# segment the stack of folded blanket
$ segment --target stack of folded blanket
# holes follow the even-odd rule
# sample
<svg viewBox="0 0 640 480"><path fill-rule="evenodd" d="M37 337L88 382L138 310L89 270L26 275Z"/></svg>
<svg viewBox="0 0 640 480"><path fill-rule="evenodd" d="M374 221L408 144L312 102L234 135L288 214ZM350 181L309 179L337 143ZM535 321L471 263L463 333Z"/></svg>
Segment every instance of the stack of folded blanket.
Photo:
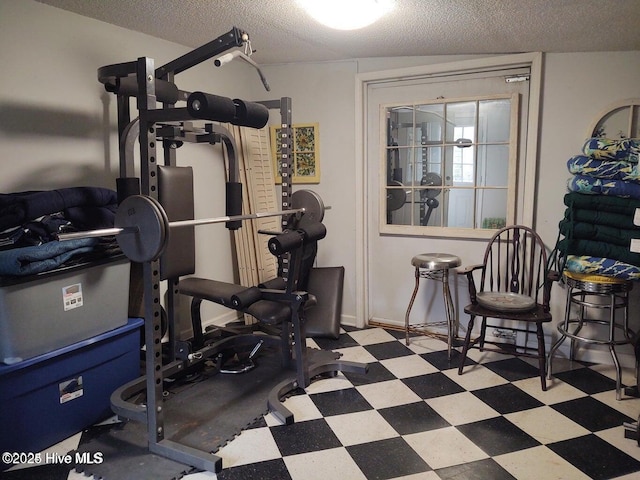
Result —
<svg viewBox="0 0 640 480"><path fill-rule="evenodd" d="M591 138L586 141L580 155L573 156L567 163L569 171L573 175L568 184L569 192L564 198L566 209L564 218L559 225L559 236L554 259L561 264L555 267L573 272L603 275L626 279L640 280L640 254L630 251L631 239L640 239L640 227L634 225L634 216L640 205L640 173L639 169L640 139L625 139L617 140L598 138Z"/></svg>
<svg viewBox="0 0 640 480"><path fill-rule="evenodd" d="M48 191L33 191L5 194L0 194L0 276L30 275L45 272L59 267L83 255L97 253L101 256L113 254L117 248L112 240L104 242L94 238L57 242L57 234L62 232L113 227L117 203L117 195L115 191L97 187L75 187Z"/></svg>

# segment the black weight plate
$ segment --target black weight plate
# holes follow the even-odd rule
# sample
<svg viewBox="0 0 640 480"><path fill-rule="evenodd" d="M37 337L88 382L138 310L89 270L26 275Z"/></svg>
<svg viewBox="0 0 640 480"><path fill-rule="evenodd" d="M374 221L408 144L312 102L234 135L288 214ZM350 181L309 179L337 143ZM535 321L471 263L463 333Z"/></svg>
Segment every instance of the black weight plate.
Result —
<svg viewBox="0 0 640 480"><path fill-rule="evenodd" d="M387 188L387 211L394 211L400 209L406 202L406 191L404 188L402 183L398 181L391 181L387 186L392 186L403 187L401 188Z"/></svg>
<svg viewBox="0 0 640 480"><path fill-rule="evenodd" d="M421 180L421 185L424 185L438 187L442 186L442 178L437 173L433 172L428 172ZM420 190L421 198L434 198L440 194L441 190L440 188L433 188L433 189Z"/></svg>
<svg viewBox="0 0 640 480"><path fill-rule="evenodd" d="M115 237L123 253L132 261L141 263L156 260L162 253L166 247L168 240L168 221L165 211L156 200L150 197L141 195L133 195L124 199L117 209L114 223L116 227L121 228L138 227L136 232L122 232Z"/></svg>
<svg viewBox="0 0 640 480"><path fill-rule="evenodd" d="M316 193L310 190L298 190L291 195L291 207L294 209L299 209L304 208L304 215L321 223L324 217L325 207L321 197Z"/></svg>

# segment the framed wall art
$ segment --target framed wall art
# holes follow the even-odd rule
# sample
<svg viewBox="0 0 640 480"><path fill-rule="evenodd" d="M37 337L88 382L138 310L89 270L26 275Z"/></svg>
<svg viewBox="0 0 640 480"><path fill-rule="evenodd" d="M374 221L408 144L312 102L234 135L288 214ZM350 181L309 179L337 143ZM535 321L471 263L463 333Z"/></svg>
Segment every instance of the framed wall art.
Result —
<svg viewBox="0 0 640 480"><path fill-rule="evenodd" d="M308 124L295 124L292 126L293 136L291 156L292 176L292 184L320 183L319 142L319 123L310 123ZM277 141L280 137L281 127L273 125L270 128L270 137L272 156L274 163L274 170L276 183L282 183L281 170L281 142Z"/></svg>

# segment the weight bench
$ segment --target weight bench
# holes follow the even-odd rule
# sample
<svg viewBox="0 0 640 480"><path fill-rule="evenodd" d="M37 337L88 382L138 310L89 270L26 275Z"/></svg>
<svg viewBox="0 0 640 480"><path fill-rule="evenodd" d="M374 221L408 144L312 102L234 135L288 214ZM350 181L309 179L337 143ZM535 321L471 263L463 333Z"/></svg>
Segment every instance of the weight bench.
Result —
<svg viewBox="0 0 640 480"><path fill-rule="evenodd" d="M268 407L273 414L286 424L294 423L293 414L282 405L282 399L294 389L307 387L313 378L323 374L334 374L338 371L366 373L367 365L339 360L339 354L307 349L304 325L305 309L315 306L316 298L306 292L309 273L315 260L317 244L326 234L326 227L310 215L300 217L292 219L293 229L274 236L268 242L269 251L276 256L290 254L288 279L276 278L257 286L247 287L231 283L191 276L195 270L195 241L193 227L172 229L169 242L160 262L161 276L176 287L168 289L169 305L173 305L172 294L191 296L191 320L194 337L187 342L176 342L175 350L183 358L192 358L195 352L205 357L220 356L223 350L247 348L247 346L257 348L263 343L280 348L283 368L289 368L295 364L295 379L288 380L276 386L268 397ZM193 218L193 175L191 167L164 167L158 166L158 197L170 221L189 220ZM240 328L220 327L209 334L203 333L200 312L202 301L210 301L252 316L257 320L256 324ZM174 322L171 307L168 314L170 331Z"/></svg>

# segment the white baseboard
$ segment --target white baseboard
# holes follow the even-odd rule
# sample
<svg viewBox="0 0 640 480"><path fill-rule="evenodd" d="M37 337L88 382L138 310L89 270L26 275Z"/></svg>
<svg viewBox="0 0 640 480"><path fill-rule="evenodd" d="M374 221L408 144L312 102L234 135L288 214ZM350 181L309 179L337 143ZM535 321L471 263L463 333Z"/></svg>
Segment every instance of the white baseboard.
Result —
<svg viewBox="0 0 640 480"><path fill-rule="evenodd" d="M614 365L612 357L608 349L604 350L596 348L581 348L576 353L575 360L579 361L605 365ZM619 347L616 351L617 358L622 368L629 369L634 369L636 361L635 356L632 352L623 351ZM557 350L553 358L569 358L569 342L567 342L567 346L563 349L564 345Z"/></svg>
<svg viewBox="0 0 640 480"><path fill-rule="evenodd" d="M202 320L202 328L204 332L207 327L214 326L223 326L231 322L238 320L238 313L234 310L230 310L230 311L216 317L211 318ZM190 338L192 335L191 327L190 324L187 330L182 331L183 338Z"/></svg>
<svg viewBox="0 0 640 480"><path fill-rule="evenodd" d="M357 328L357 324L355 315L346 315L342 314L340 318L340 321L341 325L345 325L351 327Z"/></svg>
<svg viewBox="0 0 640 480"><path fill-rule="evenodd" d="M369 323L378 324L383 324L392 326L394 328L404 328L404 321L400 322L401 321L394 320L378 317L373 317L369 319Z"/></svg>
<svg viewBox="0 0 640 480"><path fill-rule="evenodd" d="M575 360L598 364L613 365L613 360L607 347L584 344L580 344L575 356ZM624 345L616 348L616 352L620 365L624 368L635 368L636 360L635 355L629 345ZM404 329L404 322L383 318L374 317L369 320L372 323L389 325L394 328ZM566 340L555 352L554 357L561 358L569 358L570 341ZM551 331L545 334L545 344L547 355L551 348L552 343L556 339L551 335ZM535 346L532 340L528 340L528 346Z"/></svg>

